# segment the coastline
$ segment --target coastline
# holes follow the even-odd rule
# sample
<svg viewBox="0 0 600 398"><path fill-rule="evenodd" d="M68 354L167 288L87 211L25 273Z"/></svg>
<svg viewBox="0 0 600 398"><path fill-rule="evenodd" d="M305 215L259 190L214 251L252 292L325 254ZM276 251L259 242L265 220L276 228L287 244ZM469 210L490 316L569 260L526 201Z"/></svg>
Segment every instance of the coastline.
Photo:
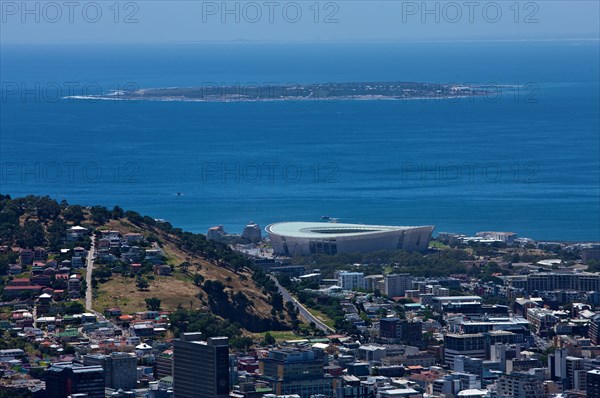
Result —
<svg viewBox="0 0 600 398"><path fill-rule="evenodd" d="M257 102L294 102L317 101L331 102L340 101L348 102L353 101L392 101L435 100L462 99L475 97L470 95L455 96L421 97L389 97L367 96L345 97L324 98L304 97L290 97L263 99L237 98L233 99L220 98L213 98L207 99L199 98L165 97L147 97L121 98L110 96L65 96L61 99L68 100L97 101L97 100L106 101L115 101L134 102L138 101L163 102L225 103L242 102L246 103ZM484 95L476 95L481 98Z"/></svg>

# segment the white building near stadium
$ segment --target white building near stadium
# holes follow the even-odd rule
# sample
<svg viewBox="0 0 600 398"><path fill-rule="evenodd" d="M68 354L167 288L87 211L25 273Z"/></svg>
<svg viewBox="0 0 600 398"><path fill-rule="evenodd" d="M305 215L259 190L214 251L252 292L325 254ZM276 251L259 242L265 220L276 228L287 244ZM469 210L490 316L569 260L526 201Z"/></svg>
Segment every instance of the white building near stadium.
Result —
<svg viewBox="0 0 600 398"><path fill-rule="evenodd" d="M363 289L366 287L364 273L360 272L338 271L337 273L338 285L344 290L348 290Z"/></svg>
<svg viewBox="0 0 600 398"><path fill-rule="evenodd" d="M316 222L282 222L268 225L265 230L269 235L275 254L289 256L305 256L318 253L330 254L402 249L408 251L422 251L427 250L434 226L390 226L355 224Z"/></svg>

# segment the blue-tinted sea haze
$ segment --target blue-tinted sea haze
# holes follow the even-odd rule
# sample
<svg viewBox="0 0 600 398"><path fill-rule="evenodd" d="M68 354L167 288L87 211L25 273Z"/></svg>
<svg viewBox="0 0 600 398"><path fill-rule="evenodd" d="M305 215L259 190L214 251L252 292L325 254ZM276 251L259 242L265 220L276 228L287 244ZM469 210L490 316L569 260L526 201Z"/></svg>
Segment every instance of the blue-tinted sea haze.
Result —
<svg viewBox="0 0 600 398"><path fill-rule="evenodd" d="M600 115L598 42L561 42L274 45L247 44L135 46L3 46L1 50L0 191L16 196L36 193L83 204L117 205L167 220L184 229L201 232L218 223L235 233L250 219L261 224L287 220L318 220L323 214L348 222L402 225L435 224L437 231L472 233L482 230L509 230L535 239L600 240ZM212 103L169 101L89 101L64 98L130 88L183 87L334 82L388 82L393 81L493 85L502 87L494 96L447 99L380 101L277 101Z"/></svg>

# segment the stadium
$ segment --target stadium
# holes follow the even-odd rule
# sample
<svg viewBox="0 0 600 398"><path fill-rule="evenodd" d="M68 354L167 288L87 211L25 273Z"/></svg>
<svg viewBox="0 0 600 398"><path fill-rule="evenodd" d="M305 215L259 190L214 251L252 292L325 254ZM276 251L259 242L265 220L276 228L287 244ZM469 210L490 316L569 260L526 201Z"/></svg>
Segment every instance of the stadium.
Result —
<svg viewBox="0 0 600 398"><path fill-rule="evenodd" d="M382 250L391 250L400 249L408 251L422 251L427 250L434 226L390 226L355 224L319 222L282 222L268 225L265 230L269 235L272 245L275 254L286 256L305 256L318 253L328 254L360 252L368 252Z"/></svg>

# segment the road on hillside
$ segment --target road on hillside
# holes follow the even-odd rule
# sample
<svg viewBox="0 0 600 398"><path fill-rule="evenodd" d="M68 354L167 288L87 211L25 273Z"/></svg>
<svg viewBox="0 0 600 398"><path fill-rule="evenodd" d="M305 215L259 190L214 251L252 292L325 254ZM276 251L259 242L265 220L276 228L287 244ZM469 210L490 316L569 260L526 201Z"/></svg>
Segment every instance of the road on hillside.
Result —
<svg viewBox="0 0 600 398"><path fill-rule="evenodd" d="M98 321L103 322L107 321L106 317L100 312L96 311L92 308L93 298L92 279L92 275L95 256L95 237L92 233L91 240L91 246L86 259L86 284L85 307L87 312L92 313L96 315Z"/></svg>
<svg viewBox="0 0 600 398"><path fill-rule="evenodd" d="M326 333L335 333L336 331L332 328L328 326L312 314L294 297L289 293L289 291L279 284L277 278L272 275L269 275L270 277L275 283L280 293L283 297L284 302L291 301L299 311L300 315L309 322L314 322L317 328L321 330Z"/></svg>
<svg viewBox="0 0 600 398"><path fill-rule="evenodd" d="M91 240L91 246L86 259L86 286L85 307L88 312L92 310L92 275L94 262L95 250L95 237L92 233Z"/></svg>

